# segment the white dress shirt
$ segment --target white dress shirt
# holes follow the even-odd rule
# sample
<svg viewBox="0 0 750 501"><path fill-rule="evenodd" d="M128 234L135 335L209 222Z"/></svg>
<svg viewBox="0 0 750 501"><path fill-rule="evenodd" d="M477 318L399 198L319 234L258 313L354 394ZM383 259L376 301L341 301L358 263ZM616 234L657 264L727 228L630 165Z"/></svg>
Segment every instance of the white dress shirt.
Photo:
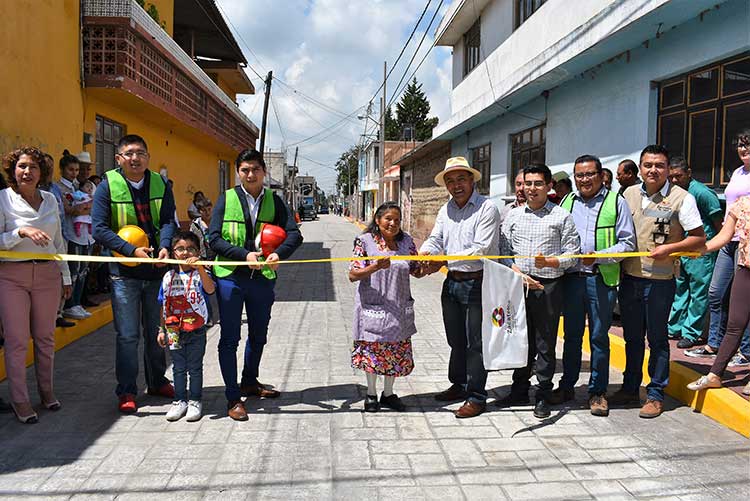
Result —
<svg viewBox="0 0 750 501"><path fill-rule="evenodd" d="M689 231L704 225L695 199L693 195L688 193L684 199L681 207L678 213L678 221L685 231ZM642 184L640 191L642 197L641 202L642 209L646 209L652 201L653 196L648 195L644 188L646 184ZM669 191L670 184L667 180L660 191L661 197L666 197Z"/></svg>
<svg viewBox="0 0 750 501"><path fill-rule="evenodd" d="M253 227L255 226L259 210L265 191L265 189L261 189L261 191L257 198L253 197L240 183L240 186L245 195L247 201Z"/></svg>

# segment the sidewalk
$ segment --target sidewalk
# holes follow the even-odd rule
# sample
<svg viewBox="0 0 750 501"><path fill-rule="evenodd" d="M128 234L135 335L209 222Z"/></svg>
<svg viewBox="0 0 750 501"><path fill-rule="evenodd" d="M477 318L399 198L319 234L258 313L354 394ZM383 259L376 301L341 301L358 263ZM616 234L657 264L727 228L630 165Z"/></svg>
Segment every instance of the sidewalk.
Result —
<svg viewBox="0 0 750 501"><path fill-rule="evenodd" d="M745 499L750 497L750 441L669 398L665 415L653 420L638 419L636 409L615 409L607 419L591 416L586 408L586 374L581 375L575 405L554 410L552 418L541 422L531 416L531 406L491 411L473 420L456 420L449 411L459 406L440 407L431 394L446 387L448 349L443 330L439 297L443 275L412 281L419 333L414 336L415 373L397 382L395 390L409 406L408 412L363 414L364 375L351 369L349 356L354 287L346 277L346 263L328 264L288 265L280 273L268 344L261 369L261 381L276 385L283 393L279 400L249 400L250 420L241 424L225 417L225 401L216 352L219 328L210 330L204 372L204 417L199 423L165 422L168 401L141 395L139 415L124 416L117 413L114 394L114 334L111 324L59 351L56 358L56 390L64 408L58 413L41 411L38 425L22 425L9 415L0 415L0 497L47 496L63 499L379 499L694 499ZM332 214L301 225L306 241L295 258L349 256L357 227ZM510 382L510 371L490 374L491 398L504 394ZM613 370L610 383L615 386L622 378ZM0 383L0 395L7 395L7 383ZM29 388L36 387L30 369Z"/></svg>

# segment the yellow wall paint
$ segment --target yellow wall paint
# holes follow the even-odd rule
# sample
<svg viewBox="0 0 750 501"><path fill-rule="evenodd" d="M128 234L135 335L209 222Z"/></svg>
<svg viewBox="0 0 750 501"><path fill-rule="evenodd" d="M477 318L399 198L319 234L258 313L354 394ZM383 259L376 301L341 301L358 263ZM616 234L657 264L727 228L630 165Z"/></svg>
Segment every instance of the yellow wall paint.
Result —
<svg viewBox="0 0 750 501"><path fill-rule="evenodd" d="M118 107L113 99L101 99L101 96L89 92L86 103L86 117L85 130L94 132L97 114L125 125L127 134L137 134L143 137L147 143L151 156L150 169L156 172L160 171L161 166L166 166L169 178L173 180L178 216L181 222L187 222L187 208L192 200L192 196L195 191L203 191L206 196L215 202L219 192L219 160L225 160L231 164L236 156L236 152L196 131L192 133L184 127L168 127L163 124L164 116L159 116L159 111L149 114L140 109L136 112L131 108ZM94 158L95 149L92 144L88 149ZM110 91L124 95L125 91Z"/></svg>
<svg viewBox="0 0 750 501"><path fill-rule="evenodd" d="M145 0L145 8L148 9L149 4L153 4L158 10L160 21L164 23L164 27L167 33L171 36L173 36L174 20L174 0Z"/></svg>
<svg viewBox="0 0 750 501"><path fill-rule="evenodd" d="M79 39L79 0L13 0L0 2L0 17L3 21L3 28L0 32L0 93L3 104L0 114L0 155L20 145L33 145L47 151L57 160L65 148L74 153L81 151L83 126L82 91L80 84Z"/></svg>

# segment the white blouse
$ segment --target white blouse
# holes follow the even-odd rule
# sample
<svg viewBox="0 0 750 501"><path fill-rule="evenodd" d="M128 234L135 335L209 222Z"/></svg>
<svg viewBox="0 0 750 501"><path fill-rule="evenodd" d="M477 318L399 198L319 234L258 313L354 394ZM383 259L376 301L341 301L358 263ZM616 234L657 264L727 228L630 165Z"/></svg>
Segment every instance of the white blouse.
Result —
<svg viewBox="0 0 750 501"><path fill-rule="evenodd" d="M48 192L40 191L43 201L38 211L33 208L23 197L11 188L0 190L0 250L52 254L63 254L67 252L66 244L62 236L61 225L57 201L54 195ZM31 239L19 236L19 230L23 227L33 227L43 231L53 239L44 247L36 245ZM61 261L59 263L64 285L71 285L71 279L67 262ZM5 261L23 261L24 259L1 258Z"/></svg>

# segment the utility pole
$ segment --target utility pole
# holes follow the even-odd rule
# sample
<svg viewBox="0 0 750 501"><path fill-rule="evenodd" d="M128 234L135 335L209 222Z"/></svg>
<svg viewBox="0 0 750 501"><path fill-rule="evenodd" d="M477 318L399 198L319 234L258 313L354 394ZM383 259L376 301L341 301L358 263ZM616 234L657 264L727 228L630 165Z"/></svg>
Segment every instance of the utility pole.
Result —
<svg viewBox="0 0 750 501"><path fill-rule="evenodd" d="M378 206L385 202L384 195L384 175L385 169L384 165L385 159L385 136L386 96L387 62L384 61L383 74L383 96L381 100L380 141L379 176L378 193Z"/></svg>
<svg viewBox="0 0 750 501"><path fill-rule="evenodd" d="M265 140L267 125L267 119L268 109L271 92L271 87L273 76L272 71L269 71L265 82L265 96L264 107L263 111L261 132L260 139L260 148L259 150L262 157L264 154Z"/></svg>
<svg viewBox="0 0 750 501"><path fill-rule="evenodd" d="M298 145L295 149L294 163L293 167L292 188L292 198L291 203L293 213L297 210L296 203L296 183L297 165L298 149Z"/></svg>

